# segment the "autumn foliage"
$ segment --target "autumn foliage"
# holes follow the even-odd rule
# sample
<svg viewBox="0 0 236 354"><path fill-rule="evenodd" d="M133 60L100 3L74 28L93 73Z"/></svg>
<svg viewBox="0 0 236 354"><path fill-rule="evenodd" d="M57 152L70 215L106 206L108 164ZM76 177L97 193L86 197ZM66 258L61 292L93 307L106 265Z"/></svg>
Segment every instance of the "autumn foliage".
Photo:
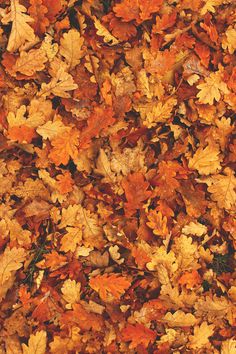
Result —
<svg viewBox="0 0 236 354"><path fill-rule="evenodd" d="M74 354L78 353L179 354L236 354L236 288L235 265L236 230L236 135L235 124L236 102L236 2L231 0L0 0L0 90L1 94L0 117L0 334L0 354Z"/></svg>

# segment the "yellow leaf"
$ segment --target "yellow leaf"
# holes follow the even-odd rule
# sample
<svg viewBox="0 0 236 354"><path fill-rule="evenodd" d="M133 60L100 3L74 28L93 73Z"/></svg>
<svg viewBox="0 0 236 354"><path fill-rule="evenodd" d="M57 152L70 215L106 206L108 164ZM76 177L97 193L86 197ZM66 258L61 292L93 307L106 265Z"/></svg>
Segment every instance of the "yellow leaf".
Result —
<svg viewBox="0 0 236 354"><path fill-rule="evenodd" d="M24 105L20 106L21 107L17 109L16 113L10 112L8 113L7 120L10 128L11 127L16 126L25 125L27 121L26 117L24 116L26 112L26 107L27 106Z"/></svg>
<svg viewBox="0 0 236 354"><path fill-rule="evenodd" d="M100 21L94 16L93 18L94 22L94 25L97 31L97 35L100 36L102 36L104 38L104 42L110 45L115 45L119 43L119 40L112 35L108 30L107 28L102 25Z"/></svg>
<svg viewBox="0 0 236 354"><path fill-rule="evenodd" d="M189 336L190 341L189 346L192 349L197 349L205 347L209 342L209 340L208 338L213 335L214 331L214 325L208 325L206 321L205 321L199 326L194 327L194 334L193 336Z"/></svg>
<svg viewBox="0 0 236 354"><path fill-rule="evenodd" d="M11 277L12 273L21 268L26 256L25 250L22 248L15 248L15 247L11 249L7 248L6 248L4 252L0 257L0 285L1 287L4 283L6 281Z"/></svg>
<svg viewBox="0 0 236 354"><path fill-rule="evenodd" d="M168 235L167 218L165 215L164 217L160 211L157 212L156 210L150 210L147 216L148 219L147 226L151 228L152 229L154 234L158 236L165 237Z"/></svg>
<svg viewBox="0 0 236 354"><path fill-rule="evenodd" d="M81 59L85 53L82 49L82 48L84 41L83 37L81 37L79 32L74 29L72 29L66 33L64 33L63 37L60 42L60 53L66 60L69 65L69 68L72 69L78 64L79 64Z"/></svg>
<svg viewBox="0 0 236 354"><path fill-rule="evenodd" d="M212 200L216 201L218 205L220 208L224 208L228 210L231 210L234 206L235 208L236 198L236 191L235 193L236 185L236 178L234 174L233 170L228 167L222 172L225 174L219 174L206 179L201 180L208 185L208 190L211 194L211 196Z"/></svg>
<svg viewBox="0 0 236 354"><path fill-rule="evenodd" d="M47 60L47 58L44 51L40 49L33 49L28 52L22 51L21 50L20 56L16 61L15 65L14 65L13 69L15 72L19 72L23 74L28 76L32 76L34 74L38 71L42 71L44 69L45 65L44 65Z"/></svg>
<svg viewBox="0 0 236 354"><path fill-rule="evenodd" d="M63 295L64 300L70 305L76 303L80 300L80 294L81 284L78 282L77 284L75 280L67 279L63 284L61 291ZM71 308L72 307L66 306L67 308Z"/></svg>
<svg viewBox="0 0 236 354"><path fill-rule="evenodd" d="M198 148L193 157L189 159L189 168L191 169L195 169L201 174L207 175L216 173L217 171L221 169L220 161L221 161L219 148L217 144L209 144L211 145L207 145L204 149L203 147Z"/></svg>
<svg viewBox="0 0 236 354"><path fill-rule="evenodd" d="M223 2L223 0L204 0L205 3L202 8L200 12L201 15L205 15L208 11L209 12L215 13L215 7L221 5Z"/></svg>
<svg viewBox="0 0 236 354"><path fill-rule="evenodd" d="M221 71L217 71L219 72L214 72L209 75L209 77L206 77L205 82L198 85L197 84L197 88L201 91L198 92L197 97L199 98L199 102L202 103L213 105L214 100L219 101L222 93L227 94L229 93L226 83L222 81L221 76Z"/></svg>
<svg viewBox="0 0 236 354"><path fill-rule="evenodd" d="M47 139L51 140L57 136L58 135L63 135L63 133L70 130L70 128L64 125L62 121L59 118L58 120L54 119L54 121L49 121L47 122L43 125L38 127L36 131L40 135L46 140Z"/></svg>
<svg viewBox="0 0 236 354"><path fill-rule="evenodd" d="M27 41L33 41L35 37L33 29L28 23L35 21L28 15L24 13L27 11L23 5L19 4L19 0L11 0L11 9L9 13L2 19L2 23L5 24L12 22L12 26L7 48L8 52L14 52L22 45Z"/></svg>
<svg viewBox="0 0 236 354"><path fill-rule="evenodd" d="M56 74L48 84L44 83L43 83L41 87L41 91L39 92L39 96L43 96L45 97L50 95L51 94L64 98L69 98L70 96L71 95L67 92L70 91L75 90L78 86L79 85L75 84L72 76L66 72L65 72L63 68L59 68L59 69Z"/></svg>
<svg viewBox="0 0 236 354"><path fill-rule="evenodd" d="M236 352L236 340L232 338L231 338L229 339L228 339L222 342L221 353L222 354L231 354Z"/></svg>
<svg viewBox="0 0 236 354"><path fill-rule="evenodd" d="M23 354L45 354L46 352L46 346L47 338L46 331L42 330L41 331L37 331L35 334L31 334L28 343L28 347L26 344L22 344Z"/></svg>
<svg viewBox="0 0 236 354"><path fill-rule="evenodd" d="M183 234L188 235L202 236L207 233L207 227L204 225L198 222L190 222L189 224L184 226L182 230Z"/></svg>
<svg viewBox="0 0 236 354"><path fill-rule="evenodd" d="M222 41L222 47L224 50L228 49L229 53L232 54L233 54L236 48L236 29L231 26L229 26L225 33L225 36Z"/></svg>
<svg viewBox="0 0 236 354"><path fill-rule="evenodd" d="M77 245L81 244L82 238L82 229L78 228L80 227L73 228L75 227L68 227L66 228L67 232L62 238L61 241L61 245L60 250L64 252L69 252L67 251L75 252Z"/></svg>
<svg viewBox="0 0 236 354"><path fill-rule="evenodd" d="M196 324L197 320L194 315L193 315L190 313L185 313L181 310L179 310L174 313L169 312L164 316L163 321L167 323L170 327L186 327L193 326Z"/></svg>

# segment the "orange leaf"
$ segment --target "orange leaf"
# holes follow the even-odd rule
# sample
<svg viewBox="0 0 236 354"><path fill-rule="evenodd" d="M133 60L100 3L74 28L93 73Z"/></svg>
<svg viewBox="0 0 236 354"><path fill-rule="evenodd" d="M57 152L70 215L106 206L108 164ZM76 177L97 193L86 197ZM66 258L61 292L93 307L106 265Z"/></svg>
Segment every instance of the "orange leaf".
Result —
<svg viewBox="0 0 236 354"><path fill-rule="evenodd" d="M193 272L186 272L181 276L179 280L179 284L183 286L186 286L187 289L191 289L195 286L199 286L197 285L201 284L201 278L199 274L196 270L191 271Z"/></svg>
<svg viewBox="0 0 236 354"><path fill-rule="evenodd" d="M164 238L168 235L167 218L165 215L164 217L160 211L157 212L156 210L150 210L147 216L148 219L147 226L151 228L152 229L154 234L163 238Z"/></svg>
<svg viewBox="0 0 236 354"><path fill-rule="evenodd" d="M61 194L65 194L72 191L73 190L73 186L74 182L69 171L64 171L62 175L59 175L55 178L58 180L57 184L57 188Z"/></svg>
<svg viewBox="0 0 236 354"><path fill-rule="evenodd" d="M43 5L43 0L30 0L30 3L31 5L28 10L30 15L34 20L32 26L34 29L36 34L39 35L40 35L46 32L46 29L49 25L50 24L48 19L45 15L48 13L48 9L47 7Z"/></svg>
<svg viewBox="0 0 236 354"><path fill-rule="evenodd" d="M54 21L56 17L62 9L62 0L43 0L43 5L45 5L47 7L48 11L47 16L50 22L52 22Z"/></svg>
<svg viewBox="0 0 236 354"><path fill-rule="evenodd" d="M34 137L36 137L35 129L31 127L24 125L20 125L22 126L14 126L8 129L8 138L14 141L18 141L20 143L30 143Z"/></svg>
<svg viewBox="0 0 236 354"><path fill-rule="evenodd" d="M142 324L137 324L133 325L129 324L121 331L124 342L131 342L129 346L130 350L139 347L137 346L142 345L146 348L149 344L154 342L156 337L156 332L153 331L147 328Z"/></svg>
<svg viewBox="0 0 236 354"><path fill-rule="evenodd" d="M149 184L144 178L143 174L140 172L135 172L137 173L129 174L127 178L122 181L122 186L125 192L127 203L125 203L125 207L126 215L128 216L132 216L136 211L136 210L141 208L143 204L143 202L151 196L152 192L147 190L149 186Z"/></svg>
<svg viewBox="0 0 236 354"><path fill-rule="evenodd" d="M105 274L103 275L99 275L91 279L89 283L92 289L93 289L98 292L101 299L105 301L109 301L115 299L119 299L129 287L130 285L130 281L129 281L124 277L120 276L116 274Z"/></svg>
<svg viewBox="0 0 236 354"><path fill-rule="evenodd" d="M64 134L53 139L51 143L52 143L53 147L49 155L49 157L57 166L61 164L65 165L69 162L70 156L73 160L77 157L78 153L77 147L79 143L78 138L79 134L77 130L74 129L69 131L64 132Z"/></svg>
<svg viewBox="0 0 236 354"><path fill-rule="evenodd" d="M53 251L50 253L45 255L45 264L46 268L50 268L51 270L52 271L61 267L65 265L67 261L67 258L64 256L55 251Z"/></svg>
<svg viewBox="0 0 236 354"><path fill-rule="evenodd" d="M99 137L100 133L105 130L112 124L116 121L115 120L113 116L113 112L111 108L104 108L100 106L96 106L93 112L88 119L87 126L82 132L80 138L80 148L84 149L89 147L91 140L95 137Z"/></svg>

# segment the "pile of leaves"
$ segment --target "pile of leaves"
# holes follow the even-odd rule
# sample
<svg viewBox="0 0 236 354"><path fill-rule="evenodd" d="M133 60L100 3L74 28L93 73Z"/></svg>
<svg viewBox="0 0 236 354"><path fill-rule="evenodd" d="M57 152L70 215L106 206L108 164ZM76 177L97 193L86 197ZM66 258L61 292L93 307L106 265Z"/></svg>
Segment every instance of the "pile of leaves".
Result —
<svg viewBox="0 0 236 354"><path fill-rule="evenodd" d="M236 284L234 267L236 239L236 138L235 123L236 101L236 3L231 0L68 0L0 0L0 88L1 94L0 117L0 295L0 353L13 354L119 353L162 354L176 353L231 354L236 352L235 328L236 324Z"/></svg>

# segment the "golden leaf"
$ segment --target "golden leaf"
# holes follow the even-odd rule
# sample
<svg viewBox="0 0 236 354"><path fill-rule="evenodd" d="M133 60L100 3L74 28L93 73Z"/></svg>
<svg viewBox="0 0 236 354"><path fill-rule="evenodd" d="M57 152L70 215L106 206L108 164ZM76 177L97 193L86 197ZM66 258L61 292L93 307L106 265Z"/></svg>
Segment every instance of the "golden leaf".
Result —
<svg viewBox="0 0 236 354"><path fill-rule="evenodd" d="M117 45L119 42L119 40L112 35L107 28L103 26L99 20L94 16L93 18L94 22L94 25L97 31L97 35L100 36L102 36L104 38L104 42L110 45Z"/></svg>
<svg viewBox="0 0 236 354"><path fill-rule="evenodd" d="M15 51L22 45L27 41L33 41L35 37L33 29L28 23L35 21L28 15L24 13L27 11L23 5L19 4L19 0L11 0L11 9L9 13L2 19L2 23L5 24L12 22L12 26L7 48L8 51L13 52Z"/></svg>
<svg viewBox="0 0 236 354"><path fill-rule="evenodd" d="M229 54L233 54L236 49L236 29L231 26L229 26L225 33L225 36L222 41L222 48L224 49L228 49L229 53Z"/></svg>
<svg viewBox="0 0 236 354"><path fill-rule="evenodd" d="M61 240L61 245L60 250L64 252L69 252L67 251L75 252L77 245L81 244L82 238L82 229L81 229L77 227L76 228L72 227L67 227L66 229L67 233L64 235L63 236Z"/></svg>
<svg viewBox="0 0 236 354"><path fill-rule="evenodd" d="M79 32L74 29L72 29L66 33L64 33L63 37L60 42L60 53L66 60L68 64L70 69L72 69L78 64L79 64L81 59L85 53L82 49L82 48L84 41L83 37L81 37Z"/></svg>
<svg viewBox="0 0 236 354"><path fill-rule="evenodd" d="M199 102L201 103L213 105L214 100L219 101L222 93L227 94L229 93L226 83L222 81L221 75L222 75L221 71L217 71L210 74L209 77L206 77L205 82L198 85L197 84L197 88L201 91L198 92L197 97L199 98Z"/></svg>
<svg viewBox="0 0 236 354"><path fill-rule="evenodd" d="M163 321L167 323L170 327L186 327L193 326L196 324L197 320L197 318L193 315L190 313L185 313L181 310L179 310L173 313L169 312L164 316Z"/></svg>
<svg viewBox="0 0 236 354"><path fill-rule="evenodd" d="M66 308L71 308L69 305L79 302L80 298L80 293L81 285L78 281L77 284L75 280L67 279L63 284L61 291L63 295L64 300L66 301L68 305L67 304Z"/></svg>
<svg viewBox="0 0 236 354"><path fill-rule="evenodd" d="M217 144L209 144L204 148L202 147L198 148L193 157L189 159L189 168L191 169L195 169L201 174L207 175L215 173L221 169L220 161L221 161L219 148Z"/></svg>
<svg viewBox="0 0 236 354"><path fill-rule="evenodd" d="M56 74L48 84L44 83L41 86L41 91L39 92L39 96L43 96L45 97L50 95L51 94L64 98L68 98L71 95L67 92L70 91L75 90L78 86L78 85L74 83L73 77L71 75L64 71L64 68L59 68L59 69Z"/></svg>
<svg viewBox="0 0 236 354"><path fill-rule="evenodd" d="M47 60L48 60L46 56L44 51L40 49L33 49L28 52L22 51L20 53L20 57L17 59L13 69L15 72L19 72L23 74L28 76L32 76L34 74L38 71L42 71L44 69L45 65L44 65Z"/></svg>
<svg viewBox="0 0 236 354"><path fill-rule="evenodd" d="M59 119L54 119L53 121L49 121L47 122L43 125L38 127L36 131L40 135L46 140L47 139L51 140L57 136L58 135L63 135L63 133L70 130L70 128L64 125L62 121Z"/></svg>
<svg viewBox="0 0 236 354"><path fill-rule="evenodd" d="M209 340L208 338L213 335L215 326L213 325L208 325L206 321L203 321L200 326L198 326L194 327L194 334L193 336L189 336L190 341L189 346L192 349L197 349L205 347L209 342Z"/></svg>
<svg viewBox="0 0 236 354"><path fill-rule="evenodd" d="M45 354L46 352L46 346L47 338L46 331L42 330L41 331L37 331L35 334L31 334L28 343L28 347L26 344L22 344L23 354Z"/></svg>

